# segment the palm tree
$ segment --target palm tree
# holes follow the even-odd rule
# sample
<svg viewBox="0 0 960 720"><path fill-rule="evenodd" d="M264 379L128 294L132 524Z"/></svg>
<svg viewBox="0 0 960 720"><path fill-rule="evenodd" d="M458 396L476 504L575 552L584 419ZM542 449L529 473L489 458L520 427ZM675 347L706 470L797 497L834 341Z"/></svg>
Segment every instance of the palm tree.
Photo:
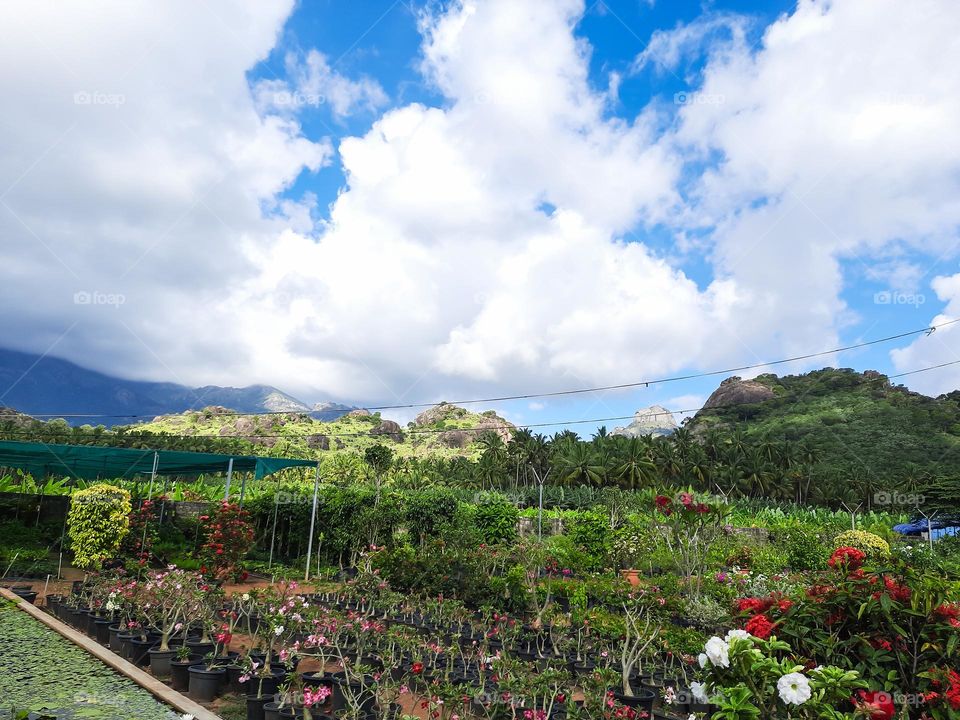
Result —
<svg viewBox="0 0 960 720"><path fill-rule="evenodd" d="M630 436L620 448L618 454L618 463L614 470L614 475L623 487L632 489L646 486L652 483L656 475L656 466L650 457L648 446L639 438Z"/></svg>
<svg viewBox="0 0 960 720"><path fill-rule="evenodd" d="M579 442L568 446L559 458L561 483L570 484L585 484L597 486L601 485L604 475L604 468L590 444Z"/></svg>

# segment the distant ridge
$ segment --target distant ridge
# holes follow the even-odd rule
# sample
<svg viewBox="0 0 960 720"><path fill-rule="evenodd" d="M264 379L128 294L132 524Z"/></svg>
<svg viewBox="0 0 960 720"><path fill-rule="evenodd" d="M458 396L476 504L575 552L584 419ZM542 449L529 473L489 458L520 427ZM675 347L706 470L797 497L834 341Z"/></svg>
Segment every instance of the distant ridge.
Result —
<svg viewBox="0 0 960 720"><path fill-rule="evenodd" d="M133 381L118 378L82 367L62 359L9 350L0 349L0 404L29 415L46 415L51 413L104 415L115 417L66 418L71 425L127 425L143 419L211 406L222 406L243 413L282 412L306 412L321 420L334 420L355 408L335 403L319 403L313 407L274 387L266 385L254 385L240 388L213 386L194 388L173 383Z"/></svg>

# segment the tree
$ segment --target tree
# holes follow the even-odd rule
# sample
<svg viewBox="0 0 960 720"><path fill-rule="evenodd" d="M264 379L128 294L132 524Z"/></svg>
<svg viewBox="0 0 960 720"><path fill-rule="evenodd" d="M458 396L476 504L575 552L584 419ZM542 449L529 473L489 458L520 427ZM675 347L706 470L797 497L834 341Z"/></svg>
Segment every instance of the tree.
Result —
<svg viewBox="0 0 960 720"><path fill-rule="evenodd" d="M67 524L76 566L85 569L97 568L103 560L111 557L116 553L129 530L129 517L131 510L130 495L128 491L108 484L101 483L73 493L67 519Z"/></svg>
<svg viewBox="0 0 960 720"><path fill-rule="evenodd" d="M392 467L394 452L388 447L378 443L366 449L364 453L364 460L374 475L377 491L376 498L376 502L379 503L381 486L383 477Z"/></svg>

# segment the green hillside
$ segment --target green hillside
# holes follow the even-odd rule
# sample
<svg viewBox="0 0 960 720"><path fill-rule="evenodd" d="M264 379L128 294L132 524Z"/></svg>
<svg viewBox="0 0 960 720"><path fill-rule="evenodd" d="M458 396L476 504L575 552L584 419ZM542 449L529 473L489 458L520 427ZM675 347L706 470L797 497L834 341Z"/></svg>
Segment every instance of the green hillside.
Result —
<svg viewBox="0 0 960 720"><path fill-rule="evenodd" d="M861 373L847 369L826 369L805 374L780 377L769 373L745 382L735 378L725 381L687 427L699 438L717 434L728 441L739 434L750 440L802 442L814 450L817 460L814 469L819 476L871 476L881 481L909 482L929 476L960 476L960 393L931 398L890 383L884 375L871 371Z"/></svg>
<svg viewBox="0 0 960 720"><path fill-rule="evenodd" d="M484 431L497 431L507 440L514 427L492 412L474 413L453 405L443 403L419 415L404 427L375 413L354 411L334 421L320 421L304 413L289 413L266 415L239 415L226 408L210 407L202 410L157 417L151 422L130 426L128 430L175 437L215 438L249 444L254 452L260 454L312 457L347 452L362 454L366 448L378 443L390 446L398 457L459 457L476 458L481 451L477 440Z"/></svg>

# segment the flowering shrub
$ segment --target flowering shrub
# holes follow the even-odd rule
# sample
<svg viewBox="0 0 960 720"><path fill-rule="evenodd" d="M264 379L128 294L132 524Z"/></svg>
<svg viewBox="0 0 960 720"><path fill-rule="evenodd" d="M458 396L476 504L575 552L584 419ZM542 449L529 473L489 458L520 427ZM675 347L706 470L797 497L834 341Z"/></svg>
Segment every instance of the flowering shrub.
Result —
<svg viewBox="0 0 960 720"><path fill-rule="evenodd" d="M731 630L725 638L711 637L698 659L703 671L703 682L691 682L691 690L696 700L713 706L712 719L717 720L744 720L748 718L811 719L841 720L855 717L841 709L850 705L850 697L865 686L855 671L846 671L840 668L819 666L809 670L792 655L790 645L775 638L759 639L742 630Z"/></svg>
<svg viewBox="0 0 960 720"><path fill-rule="evenodd" d="M834 540L834 546L839 547L850 547L858 549L864 553L869 562L875 562L887 560L890 556L890 547L886 540L873 533L855 530L850 530L839 534Z"/></svg>
<svg viewBox="0 0 960 720"><path fill-rule="evenodd" d="M706 557L709 546L720 534L729 510L718 503L711 504L699 499L691 492L683 491L672 497L657 495L653 501L657 521L666 525L667 531L664 537L668 547L675 557L685 581L685 587L689 595L696 597L701 593L702 578L706 570Z"/></svg>
<svg viewBox="0 0 960 720"><path fill-rule="evenodd" d="M72 496L67 518L67 525L76 566L85 569L97 567L102 561L115 555L129 529L130 495L128 491L103 483L75 492Z"/></svg>
<svg viewBox="0 0 960 720"><path fill-rule="evenodd" d="M157 520L158 505L166 499L162 496L154 500L146 499L142 501L138 507L132 509L129 515L129 532L125 537L121 546L121 551L126 555L137 558L142 566L150 559L152 548L158 537Z"/></svg>
<svg viewBox="0 0 960 720"><path fill-rule="evenodd" d="M816 661L830 660L881 685L870 689L922 698L934 691L941 703L950 684L943 676L957 662L960 639L960 607L943 579L902 565L891 568L870 570L857 566L866 554L848 547L836 550L832 571L820 576L777 621L777 634L789 640L799 652ZM932 714L933 719L952 716Z"/></svg>
<svg viewBox="0 0 960 720"><path fill-rule="evenodd" d="M254 530L249 518L249 513L235 504L224 501L219 503L211 514L200 516L200 520L205 523L205 542L201 550L204 561L203 571L218 579L243 580L246 576L240 563L254 544Z"/></svg>

